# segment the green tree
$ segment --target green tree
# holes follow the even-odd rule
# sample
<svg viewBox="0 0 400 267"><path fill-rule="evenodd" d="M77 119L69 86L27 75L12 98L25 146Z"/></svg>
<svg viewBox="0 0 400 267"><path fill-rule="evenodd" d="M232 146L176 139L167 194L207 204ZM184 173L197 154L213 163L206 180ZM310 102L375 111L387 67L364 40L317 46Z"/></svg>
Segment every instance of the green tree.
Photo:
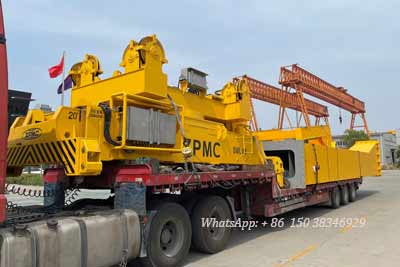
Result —
<svg viewBox="0 0 400 267"><path fill-rule="evenodd" d="M367 134L364 131L360 130L360 131L348 129L349 130L346 130L344 135L343 137L343 141L347 148L353 146L356 141L367 140L369 139Z"/></svg>

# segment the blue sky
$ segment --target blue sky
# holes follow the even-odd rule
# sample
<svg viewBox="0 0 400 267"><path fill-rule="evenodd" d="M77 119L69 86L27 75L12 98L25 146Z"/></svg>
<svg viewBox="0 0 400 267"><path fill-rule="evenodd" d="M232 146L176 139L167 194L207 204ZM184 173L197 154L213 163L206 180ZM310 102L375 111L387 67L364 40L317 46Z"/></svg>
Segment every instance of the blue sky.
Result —
<svg viewBox="0 0 400 267"><path fill-rule="evenodd" d="M181 68L191 66L208 73L208 83L211 91L218 90L234 76L246 74L277 86L280 66L297 63L333 84L347 88L351 94L366 102L367 118L371 130L388 130L400 127L400 122L398 118L400 93L397 83L400 71L400 25L399 21L400 1L391 0L379 1L314 0L302 1L224 1L220 0L184 1L109 1L3 0L3 4L8 44L10 88L31 91L37 103L47 103L55 107L59 105L60 97L55 93L60 80L48 78L47 69L58 62L64 49L67 53L66 63L68 68L82 59L85 53L92 53L99 57L105 72L102 77L107 77L118 67L123 50L131 39L139 40L144 36L155 33L164 45L169 63L164 68L171 85L176 85ZM256 102L259 124L264 128L276 127L277 118L277 106ZM350 115L343 111L344 123L339 125L339 108L329 106L333 133L340 133L349 126Z"/></svg>

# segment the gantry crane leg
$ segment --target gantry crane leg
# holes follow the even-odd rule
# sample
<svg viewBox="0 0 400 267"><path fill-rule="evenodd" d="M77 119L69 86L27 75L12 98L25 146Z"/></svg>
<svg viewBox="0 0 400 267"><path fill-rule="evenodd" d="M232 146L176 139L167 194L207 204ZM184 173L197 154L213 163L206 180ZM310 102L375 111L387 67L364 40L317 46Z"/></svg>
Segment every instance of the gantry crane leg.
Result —
<svg viewBox="0 0 400 267"><path fill-rule="evenodd" d="M354 130L356 128L364 128L364 130L369 137L370 135L370 134L368 126L365 115L365 113L352 113L350 127L351 130ZM356 116L359 114L362 120L362 125L358 126L355 125Z"/></svg>
<svg viewBox="0 0 400 267"><path fill-rule="evenodd" d="M305 103L304 96L301 90L302 89L294 88L296 89L296 93L300 103L302 112L302 116L304 119L306 126L307 127L311 127L310 119L309 116L307 107Z"/></svg>

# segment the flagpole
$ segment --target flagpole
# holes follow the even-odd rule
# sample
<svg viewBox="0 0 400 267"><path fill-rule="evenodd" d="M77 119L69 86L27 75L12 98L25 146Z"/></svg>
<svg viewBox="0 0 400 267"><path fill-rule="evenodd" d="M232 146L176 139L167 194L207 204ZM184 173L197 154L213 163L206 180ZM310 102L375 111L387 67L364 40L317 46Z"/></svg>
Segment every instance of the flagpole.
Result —
<svg viewBox="0 0 400 267"><path fill-rule="evenodd" d="M65 84L64 79L65 81L65 56L66 52L64 50L63 53L63 58L64 62L63 66L62 81L62 87L61 102L61 106L65 105L64 104L64 96Z"/></svg>

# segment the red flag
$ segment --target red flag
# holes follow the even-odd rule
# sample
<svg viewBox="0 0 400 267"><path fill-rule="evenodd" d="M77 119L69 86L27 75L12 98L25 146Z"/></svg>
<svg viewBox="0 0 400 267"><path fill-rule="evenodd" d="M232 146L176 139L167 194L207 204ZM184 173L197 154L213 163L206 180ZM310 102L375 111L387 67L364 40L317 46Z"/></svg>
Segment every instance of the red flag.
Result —
<svg viewBox="0 0 400 267"><path fill-rule="evenodd" d="M50 78L55 78L60 75L63 71L64 67L64 54L59 64L51 67L48 70Z"/></svg>

